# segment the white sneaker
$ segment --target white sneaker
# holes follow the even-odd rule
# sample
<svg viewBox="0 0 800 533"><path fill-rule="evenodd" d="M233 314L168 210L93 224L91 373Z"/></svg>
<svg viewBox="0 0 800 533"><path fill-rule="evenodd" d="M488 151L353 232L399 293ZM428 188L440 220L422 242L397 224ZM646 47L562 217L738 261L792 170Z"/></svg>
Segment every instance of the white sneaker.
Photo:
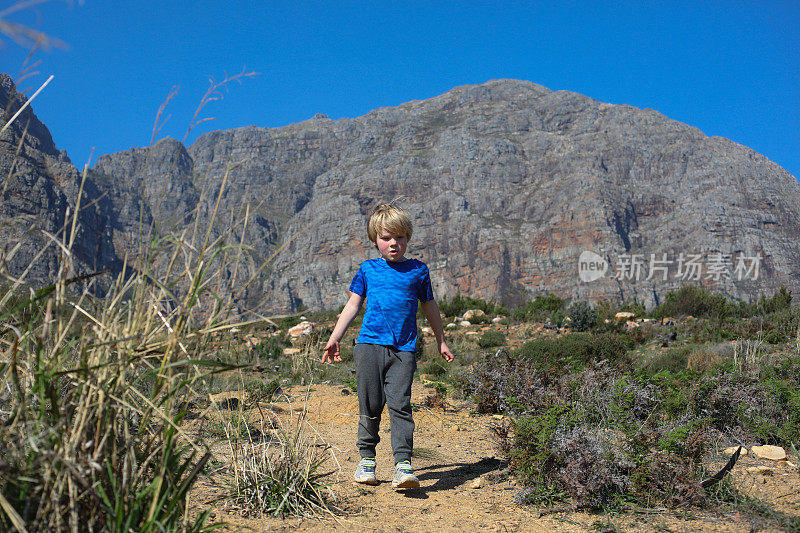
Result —
<svg viewBox="0 0 800 533"><path fill-rule="evenodd" d="M362 458L358 465L354 475L355 482L371 485L377 485L378 481L375 473L376 467L376 461L372 458Z"/></svg>
<svg viewBox="0 0 800 533"><path fill-rule="evenodd" d="M418 479L414 474L410 461L402 461L396 465L394 477L392 483L392 487L396 489L407 489L418 488L420 487L420 483Z"/></svg>

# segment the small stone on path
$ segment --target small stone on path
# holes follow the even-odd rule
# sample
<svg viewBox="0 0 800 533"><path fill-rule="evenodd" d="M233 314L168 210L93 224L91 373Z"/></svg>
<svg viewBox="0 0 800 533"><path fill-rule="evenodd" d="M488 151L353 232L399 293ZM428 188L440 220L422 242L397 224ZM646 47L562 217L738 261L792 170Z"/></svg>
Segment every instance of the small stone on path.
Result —
<svg viewBox="0 0 800 533"><path fill-rule="evenodd" d="M752 453L759 458L772 460L776 461L785 460L787 456L785 451L782 447L769 445L762 446L753 446L751 449Z"/></svg>
<svg viewBox="0 0 800 533"><path fill-rule="evenodd" d="M479 489L483 487L484 485L484 479L481 477L476 478L471 484L471 488L475 489Z"/></svg>
<svg viewBox="0 0 800 533"><path fill-rule="evenodd" d="M723 453L727 455L732 455L741 447L737 446L732 446L727 448L726 448ZM740 456L747 455L748 453L748 449L742 446L742 451L740 452Z"/></svg>

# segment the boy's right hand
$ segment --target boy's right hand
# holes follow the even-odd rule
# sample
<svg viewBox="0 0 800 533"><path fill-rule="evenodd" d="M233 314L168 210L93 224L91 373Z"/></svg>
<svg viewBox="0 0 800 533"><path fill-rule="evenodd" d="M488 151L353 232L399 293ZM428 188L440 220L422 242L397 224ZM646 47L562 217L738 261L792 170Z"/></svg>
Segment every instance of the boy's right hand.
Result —
<svg viewBox="0 0 800 533"><path fill-rule="evenodd" d="M341 362L342 360L340 354L339 346L339 342L336 342L329 340L324 348L324 352L322 358L322 363L324 364L328 362Z"/></svg>

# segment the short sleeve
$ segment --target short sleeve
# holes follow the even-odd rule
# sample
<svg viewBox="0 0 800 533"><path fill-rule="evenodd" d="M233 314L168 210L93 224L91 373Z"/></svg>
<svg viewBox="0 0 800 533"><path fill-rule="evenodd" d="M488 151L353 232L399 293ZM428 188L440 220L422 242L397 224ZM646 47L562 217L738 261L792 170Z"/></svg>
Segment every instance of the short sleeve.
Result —
<svg viewBox="0 0 800 533"><path fill-rule="evenodd" d="M349 290L352 292L361 296L366 296L366 278L363 271L363 267L359 267L359 269L351 282Z"/></svg>
<svg viewBox="0 0 800 533"><path fill-rule="evenodd" d="M423 265L422 272L419 285L417 291L417 295L419 300L424 303L433 300L434 298L430 277L429 270L427 266Z"/></svg>

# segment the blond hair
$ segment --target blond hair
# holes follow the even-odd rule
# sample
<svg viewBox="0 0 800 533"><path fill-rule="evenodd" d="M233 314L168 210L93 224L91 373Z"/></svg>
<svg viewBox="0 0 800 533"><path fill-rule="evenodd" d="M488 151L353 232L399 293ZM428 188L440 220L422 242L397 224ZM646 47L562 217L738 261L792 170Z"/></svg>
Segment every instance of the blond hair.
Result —
<svg viewBox="0 0 800 533"><path fill-rule="evenodd" d="M406 211L400 207L389 203L376 206L368 221L367 228L368 235L371 242L376 243L378 234L383 229L397 235L404 235L410 240L413 229L411 221Z"/></svg>

